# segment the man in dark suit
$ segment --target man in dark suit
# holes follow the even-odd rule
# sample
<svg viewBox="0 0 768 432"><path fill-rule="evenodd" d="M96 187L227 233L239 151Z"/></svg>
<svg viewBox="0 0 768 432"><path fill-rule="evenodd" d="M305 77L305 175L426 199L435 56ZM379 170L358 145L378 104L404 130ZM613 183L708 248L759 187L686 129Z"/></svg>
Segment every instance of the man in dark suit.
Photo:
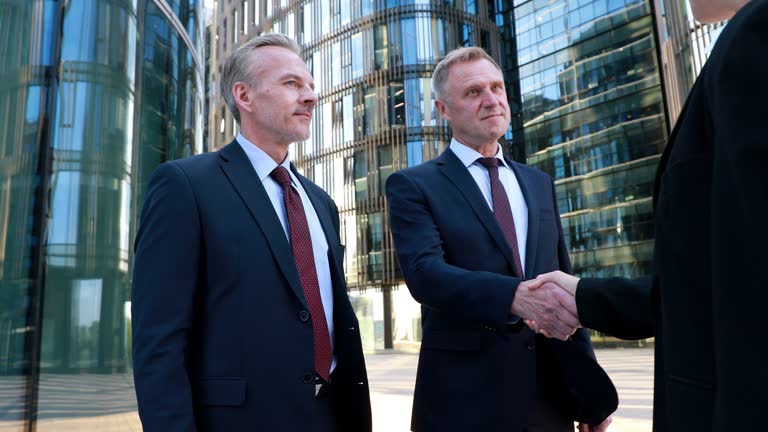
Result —
<svg viewBox="0 0 768 432"><path fill-rule="evenodd" d="M343 274L337 209L329 196L297 172L289 160L288 145L308 138L311 113L317 102L311 75L300 57L298 45L285 35L269 34L254 38L236 50L225 63L221 79L222 95L241 128L236 140L217 152L162 164L150 180L137 239L132 301L134 374L140 416L145 431L280 431L371 431L368 384L357 321L347 295Z"/></svg>
<svg viewBox="0 0 768 432"><path fill-rule="evenodd" d="M628 340L656 336L654 411L654 432L715 431L754 431L766 429L764 409L768 404L768 370L760 337L768 296L768 287L761 272L768 261L768 240L765 217L768 212L768 46L768 0L719 0L692 0L693 13L701 22L714 22L732 18L719 37L686 102L661 159L657 174L654 195L655 223L655 273L651 277L635 280L620 279L580 279L560 273L540 276L545 288L553 281L575 294L579 318L584 325Z"/></svg>
<svg viewBox="0 0 768 432"><path fill-rule="evenodd" d="M409 290L422 305L423 336L414 399L412 423L413 431L554 432L573 431L576 410L596 411L594 426L582 425L582 430L601 431L610 423L609 414L616 408L615 388L596 362L587 331L577 327L573 314L563 312L558 302L574 300L557 288L530 291L524 279L557 269L570 270L551 178L544 173L504 158L498 141L508 128L510 117L503 77L497 63L480 48L461 48L448 54L436 67L433 78L437 109L450 125L454 134L450 148L435 160L390 175L386 187L396 252ZM519 318L535 319L565 342L539 339ZM581 386L573 382L573 377L584 378ZM577 409L575 400L588 401ZM587 397L583 391L593 391L596 397ZM573 400L566 397L572 391L577 395ZM560 381L570 377L568 385Z"/></svg>

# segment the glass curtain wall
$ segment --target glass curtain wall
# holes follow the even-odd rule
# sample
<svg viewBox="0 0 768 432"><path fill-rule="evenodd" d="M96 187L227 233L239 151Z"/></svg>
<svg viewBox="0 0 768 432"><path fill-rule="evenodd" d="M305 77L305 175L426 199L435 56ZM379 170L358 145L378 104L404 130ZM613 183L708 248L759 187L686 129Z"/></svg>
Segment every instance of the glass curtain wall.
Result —
<svg viewBox="0 0 768 432"><path fill-rule="evenodd" d="M426 161L439 155L450 142L450 129L435 111L430 79L435 65L451 50L460 46L481 46L499 58L498 28L491 17L492 9L485 0L447 0L439 2L424 0L308 0L294 2L275 0L233 0L219 3L218 13L217 74L226 55L251 36L269 31L282 32L294 37L303 46L303 54L312 72L320 99L315 111L311 139L293 146L292 158L301 171L330 194L340 209L342 241L345 245L345 271L353 302L360 318L365 348L387 348L420 340L420 332L411 331L420 321L418 309L400 305L409 300L393 293L396 289L407 292L394 255L384 195L384 180L394 171ZM211 110L216 113L212 122L223 126L213 145L217 148L228 143L236 133L229 115L220 102Z"/></svg>
<svg viewBox="0 0 768 432"><path fill-rule="evenodd" d="M576 273L582 276L638 276L651 272L653 235L651 198L655 169L668 132L662 89L652 7L648 0L515 0L514 7L516 42L522 103L522 127L512 132L525 141L526 162L548 173L556 180L558 203L568 246Z"/></svg>
<svg viewBox="0 0 768 432"><path fill-rule="evenodd" d="M130 299L132 244L148 178L158 163L202 151L202 85L200 5L193 1L117 0L25 1L0 0L0 61L12 68L0 83L0 141L2 172L0 179L0 399L0 430L90 431L139 429L131 370Z"/></svg>
<svg viewBox="0 0 768 432"><path fill-rule="evenodd" d="M384 186L387 176L394 171L432 159L445 149L450 139L450 130L435 110L430 78L435 64L454 48L464 45L483 46L496 55L499 49L489 43L495 30L484 5L476 2L457 2L441 7L419 1L378 3L365 1L354 2L313 0L305 3L301 9L302 13L311 15L316 25L304 32L301 39L320 97L312 139L296 145L297 164L317 183L324 187L340 207L343 240L347 248L345 270L355 307L371 325L371 334L366 335L375 348L402 347L420 340L420 332L403 330L420 326L418 308L407 307L410 297L398 302L400 289L407 294L396 260L388 226L388 216L384 196ZM382 298L383 322L364 315L373 297Z"/></svg>

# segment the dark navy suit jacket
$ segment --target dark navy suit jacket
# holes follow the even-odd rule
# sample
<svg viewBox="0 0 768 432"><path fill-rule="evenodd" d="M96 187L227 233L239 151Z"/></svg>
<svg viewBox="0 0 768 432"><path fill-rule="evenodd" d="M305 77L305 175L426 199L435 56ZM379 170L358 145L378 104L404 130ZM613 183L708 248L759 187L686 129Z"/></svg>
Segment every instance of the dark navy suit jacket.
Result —
<svg viewBox="0 0 768 432"><path fill-rule="evenodd" d="M150 180L136 242L132 308L134 375L140 416L145 432L202 431L290 431L311 430L314 397L312 325L289 243L269 197L248 158L236 141L219 151L161 164ZM334 297L335 351L337 366L334 376L339 403L339 431L371 431L369 391L358 325L347 294L343 275L338 213L329 195L294 171L317 212L328 243Z"/></svg>
<svg viewBox="0 0 768 432"><path fill-rule="evenodd" d="M643 279L581 279L576 298L582 323L596 329L628 340L655 336L654 432L718 432L767 430L764 410L768 403L768 368L762 344L768 289L765 272L768 255L766 220L768 206L768 0L751 0L732 18L721 33L685 104L659 163L653 197L655 226L655 274Z"/></svg>
<svg viewBox="0 0 768 432"><path fill-rule="evenodd" d="M526 327L521 331L527 336L510 343L506 329L510 306L520 280L513 276L512 252L491 210L468 170L449 148L437 159L392 174L387 180L386 189L391 215L391 227L398 258L408 287L415 299L422 304L423 336L414 400L412 426L415 431L462 431L473 430L509 432L525 430L536 390L537 344L553 342L540 340ZM528 207L528 230L525 269L528 278L557 269L570 272L571 266L563 238L552 179L541 171L507 160L514 171ZM580 362L597 366L587 331L581 328L567 343L575 355L584 357Z"/></svg>

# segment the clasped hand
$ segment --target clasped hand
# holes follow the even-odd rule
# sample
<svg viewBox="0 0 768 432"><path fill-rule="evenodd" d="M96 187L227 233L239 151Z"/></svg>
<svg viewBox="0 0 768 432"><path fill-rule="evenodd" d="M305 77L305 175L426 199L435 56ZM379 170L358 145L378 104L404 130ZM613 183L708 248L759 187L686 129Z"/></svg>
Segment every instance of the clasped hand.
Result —
<svg viewBox="0 0 768 432"><path fill-rule="evenodd" d="M522 282L518 286L511 308L511 313L524 319L526 323L531 329L546 336L566 341L581 325L578 318L578 313L575 300L575 294L578 278L559 271L540 275L534 279Z"/></svg>

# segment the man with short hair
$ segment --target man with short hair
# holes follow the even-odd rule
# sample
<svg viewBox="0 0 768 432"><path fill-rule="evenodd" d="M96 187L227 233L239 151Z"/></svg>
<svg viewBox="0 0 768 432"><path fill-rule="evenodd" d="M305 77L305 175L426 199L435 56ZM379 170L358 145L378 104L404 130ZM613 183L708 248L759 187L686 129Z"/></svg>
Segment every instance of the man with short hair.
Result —
<svg viewBox="0 0 768 432"><path fill-rule="evenodd" d="M223 99L241 127L236 139L219 151L162 164L150 179L137 238L132 300L134 375L140 416L145 431L270 431L355 432L371 430L370 401L358 323L348 298L343 273L337 208L327 194L298 173L290 161L289 144L309 138L312 113L317 101L311 76L294 40L277 33L258 36L238 48L224 64L221 80Z"/></svg>
<svg viewBox="0 0 768 432"><path fill-rule="evenodd" d="M558 288L532 290L526 281L540 273L559 269L569 272L571 268L562 233L553 181L547 174L505 158L498 141L509 128L510 114L502 72L493 59L480 48L460 48L448 54L435 68L433 79L437 110L450 124L454 136L449 149L436 159L389 176L386 186L395 248L408 287L414 298L422 304L423 336L414 397L412 431L573 432L574 420L582 421L581 430L604 431L617 404L615 388L595 360L587 330L579 329L577 319L559 305L574 300ZM563 342L538 338L520 319L534 319Z"/></svg>

